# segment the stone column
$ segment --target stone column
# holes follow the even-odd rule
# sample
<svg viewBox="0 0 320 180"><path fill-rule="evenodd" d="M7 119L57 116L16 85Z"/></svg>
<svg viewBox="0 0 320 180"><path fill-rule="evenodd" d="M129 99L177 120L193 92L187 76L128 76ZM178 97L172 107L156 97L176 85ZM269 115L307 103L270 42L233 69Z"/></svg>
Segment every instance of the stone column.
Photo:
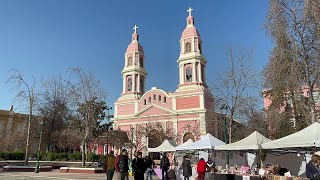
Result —
<svg viewBox="0 0 320 180"><path fill-rule="evenodd" d="M196 62L192 63L192 67L193 65L192 70L192 82L196 82L196 67L195 63Z"/></svg>
<svg viewBox="0 0 320 180"><path fill-rule="evenodd" d="M123 89L122 93L125 93L126 91L126 84L127 78L125 74L123 77Z"/></svg>
<svg viewBox="0 0 320 180"><path fill-rule="evenodd" d="M198 74L199 82L202 82L202 72L201 69L202 71L201 64L202 63L199 63L198 66Z"/></svg>

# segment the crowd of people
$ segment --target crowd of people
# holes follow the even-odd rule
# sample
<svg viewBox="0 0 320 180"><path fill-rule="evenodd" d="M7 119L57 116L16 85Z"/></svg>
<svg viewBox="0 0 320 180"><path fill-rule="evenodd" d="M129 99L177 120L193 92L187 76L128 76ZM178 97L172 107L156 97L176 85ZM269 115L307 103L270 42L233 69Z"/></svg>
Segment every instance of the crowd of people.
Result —
<svg viewBox="0 0 320 180"><path fill-rule="evenodd" d="M112 151L107 155L103 167L106 173L107 179L108 180L112 180L115 172L118 172L121 180L128 180L130 163L128 156L128 153L126 149L123 149L120 155L116 157L114 156L114 152ZM142 152L137 152L136 156L137 157L133 159L131 163L131 167L133 171L134 177L135 180L144 180L144 175L146 172L146 179L148 180L152 180L152 178L153 168L155 164L150 157L146 156L144 159L142 156Z"/></svg>
<svg viewBox="0 0 320 180"><path fill-rule="evenodd" d="M122 180L128 180L130 166L131 166L133 174L135 180L144 180L145 175L146 173L146 180L152 180L153 173L155 164L151 158L147 156L144 159L142 156L142 152L137 152L135 157L130 164L127 150L123 149L120 155L115 158L113 150L106 156L105 162L103 166L107 176L107 180L112 180L115 172L119 172L119 178ZM306 175L308 179L315 180L320 180L320 157L318 154L314 154L309 162L306 166ZM176 179L175 174L175 168L171 165L168 157L166 153L161 153L162 156L160 162L160 166L162 173L162 179L167 180L171 180ZM215 163L209 158L207 162L201 157L199 161L198 161L196 170L198 175L198 180L205 180L205 173L209 171L216 171L215 167ZM181 164L182 174L184 176L184 180L190 180L190 177L192 177L192 164L189 156L185 155ZM278 175L282 176L289 170L278 165L267 164L265 168L266 172L266 175Z"/></svg>

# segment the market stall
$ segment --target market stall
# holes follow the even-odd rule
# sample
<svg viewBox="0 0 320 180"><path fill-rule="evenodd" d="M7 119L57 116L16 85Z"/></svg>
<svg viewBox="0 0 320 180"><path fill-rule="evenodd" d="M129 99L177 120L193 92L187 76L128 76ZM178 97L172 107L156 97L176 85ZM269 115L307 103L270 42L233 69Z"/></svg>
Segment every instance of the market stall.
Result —
<svg viewBox="0 0 320 180"><path fill-rule="evenodd" d="M273 150L278 149L297 150L297 151L309 149L313 149L317 147L320 147L320 123L316 122L311 125L297 132L279 139L266 143L262 144L262 148L264 149Z"/></svg>
<svg viewBox="0 0 320 180"><path fill-rule="evenodd" d="M310 159L310 153L319 150L320 144L320 122L316 122L311 125L297 132L279 139L266 143L262 144L262 148L268 152L267 157L265 163L277 163L281 164L290 170L291 174L298 176L305 176L305 172L306 166ZM286 162L285 164L282 162Z"/></svg>
<svg viewBox="0 0 320 180"><path fill-rule="evenodd" d="M222 145L226 144L222 141L216 138L209 133L208 133L199 140L194 142L195 143L181 145L176 148L177 151L186 150L213 150L215 146Z"/></svg>
<svg viewBox="0 0 320 180"><path fill-rule="evenodd" d="M255 131L245 138L236 142L224 145L218 146L217 145L214 149L217 151L228 151L230 156L230 154L240 153L240 152L244 154L243 160L244 159L246 160L240 164L236 163L238 162L232 162L230 159L230 165L234 165L232 166L226 166L226 168L217 162L215 163L218 167L219 173L218 171L215 175L215 179L222 179L226 178L230 179L232 177L233 179L239 177L237 176L247 175L244 177L250 177L248 178L254 179L256 176L253 172L249 174L250 168L254 165L253 160L250 161L249 159L252 159L251 156L257 156L255 154L259 154L261 148L261 144L271 141L258 132L256 131ZM253 152L254 154L251 154L247 152Z"/></svg>
<svg viewBox="0 0 320 180"><path fill-rule="evenodd" d="M255 151L260 149L262 144L272 141L256 131L254 131L254 132L245 138L236 142L229 144L218 146L217 146L213 149L217 150L234 151L232 150L242 151L249 150L253 150Z"/></svg>
<svg viewBox="0 0 320 180"><path fill-rule="evenodd" d="M165 139L163 143L157 147L155 148L148 148L148 152L172 152L176 151L176 144L175 144L172 142L166 139Z"/></svg>

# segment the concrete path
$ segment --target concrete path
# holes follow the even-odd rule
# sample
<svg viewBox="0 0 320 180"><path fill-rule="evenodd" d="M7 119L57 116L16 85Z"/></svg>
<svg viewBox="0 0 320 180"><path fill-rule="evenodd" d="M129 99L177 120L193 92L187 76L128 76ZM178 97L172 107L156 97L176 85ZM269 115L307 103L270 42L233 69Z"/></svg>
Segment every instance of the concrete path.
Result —
<svg viewBox="0 0 320 180"><path fill-rule="evenodd" d="M95 174L75 173L61 173L57 170L54 170L50 172L42 172L38 173L30 172L8 172L0 171L0 180L50 180L100 180L106 180L106 175L103 173ZM118 180L118 178L117 174L115 174L113 180ZM157 177L153 177L153 180L159 180L159 178ZM129 180L133 180L134 178L129 176Z"/></svg>

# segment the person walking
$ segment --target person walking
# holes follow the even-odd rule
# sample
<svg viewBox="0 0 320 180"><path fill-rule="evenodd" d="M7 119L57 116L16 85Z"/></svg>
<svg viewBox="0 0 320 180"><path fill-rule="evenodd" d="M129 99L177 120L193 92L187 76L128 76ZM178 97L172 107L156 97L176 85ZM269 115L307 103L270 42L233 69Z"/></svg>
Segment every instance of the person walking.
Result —
<svg viewBox="0 0 320 180"><path fill-rule="evenodd" d="M115 158L114 153L115 152L111 151L110 152L107 156L104 164L104 168L103 166L105 173L106 171L107 180L112 180L113 178L114 173L115 169Z"/></svg>
<svg viewBox="0 0 320 180"><path fill-rule="evenodd" d="M147 155L145 159L146 165L146 169L147 167L146 174L146 180L151 179L149 180L153 180L152 179L153 168L155 164L153 160L148 156Z"/></svg>
<svg viewBox="0 0 320 180"><path fill-rule="evenodd" d="M182 164L182 168L183 172L184 180L189 180L189 179L192 175L192 169L190 160L186 154L183 158Z"/></svg>
<svg viewBox="0 0 320 180"><path fill-rule="evenodd" d="M313 180L320 179L320 171L319 167L320 163L320 156L319 156L315 154L313 155L312 155L311 159L307 165L306 166L306 174L307 178L310 178L308 179Z"/></svg>
<svg viewBox="0 0 320 180"><path fill-rule="evenodd" d="M198 179L199 180L204 180L206 170L207 164L204 160L205 159L201 158L198 163L197 165Z"/></svg>
<svg viewBox="0 0 320 180"><path fill-rule="evenodd" d="M162 180L166 179L166 180L170 179L168 177L168 172L170 165L169 159L168 158L165 152L162 154L162 157L160 161L160 167L162 170Z"/></svg>
<svg viewBox="0 0 320 180"><path fill-rule="evenodd" d="M120 173L120 180L128 180L129 178L128 179L129 163L128 154L126 149L123 149L121 155L117 156L116 160L115 161L115 167L116 171Z"/></svg>
<svg viewBox="0 0 320 180"><path fill-rule="evenodd" d="M145 161L142 157L142 152L138 152L137 155L137 156L132 162L132 168L134 172L134 179L137 180L144 180L144 174L146 170L146 165Z"/></svg>

